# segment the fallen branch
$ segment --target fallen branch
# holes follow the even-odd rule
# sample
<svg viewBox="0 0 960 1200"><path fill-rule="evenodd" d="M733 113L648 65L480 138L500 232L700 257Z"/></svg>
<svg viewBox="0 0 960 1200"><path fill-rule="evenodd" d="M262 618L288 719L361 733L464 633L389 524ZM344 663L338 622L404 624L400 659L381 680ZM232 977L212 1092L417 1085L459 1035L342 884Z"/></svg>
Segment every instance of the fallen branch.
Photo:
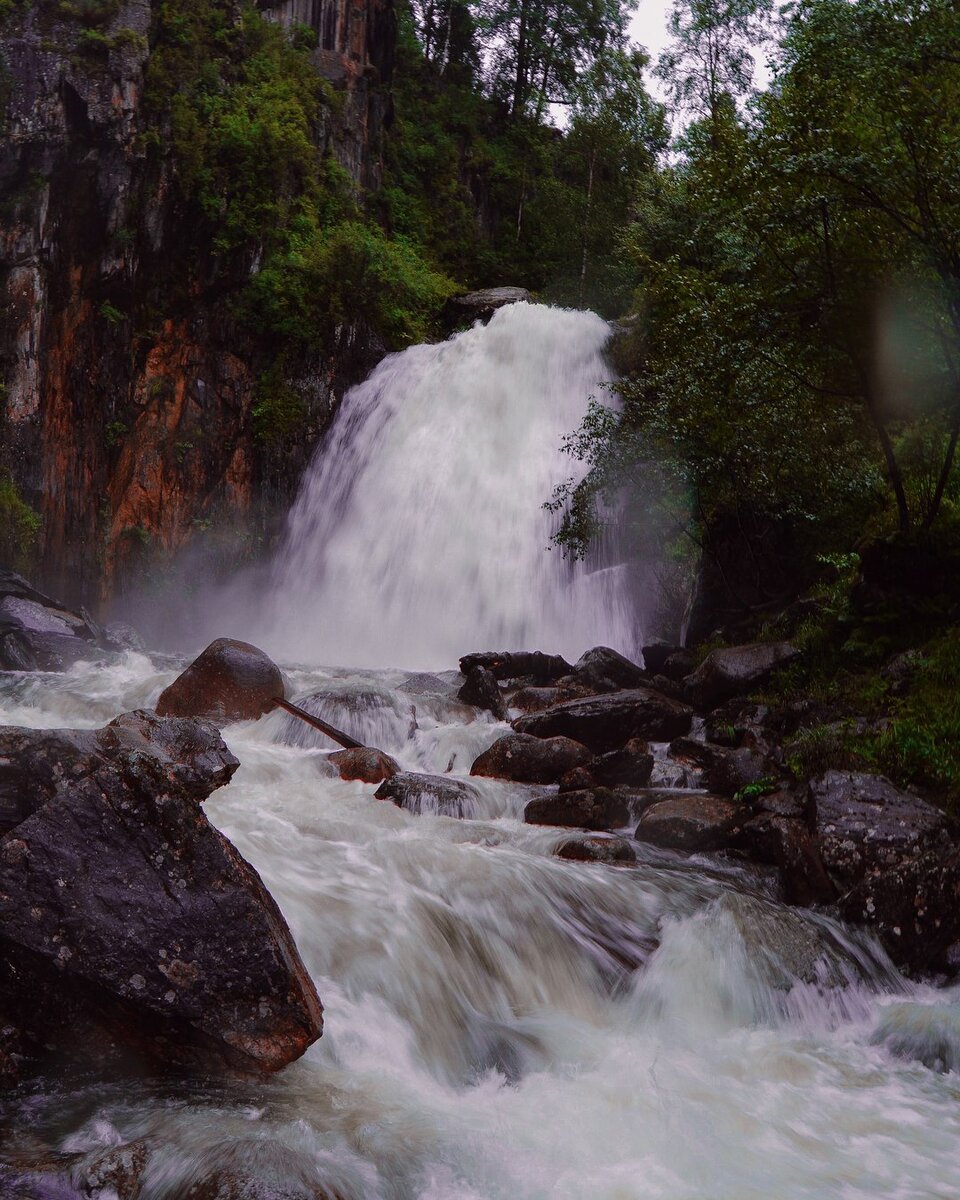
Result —
<svg viewBox="0 0 960 1200"><path fill-rule="evenodd" d="M302 720L330 738L346 749L356 749L363 748L362 744L296 705L282 698L276 697L274 699L277 706Z"/></svg>

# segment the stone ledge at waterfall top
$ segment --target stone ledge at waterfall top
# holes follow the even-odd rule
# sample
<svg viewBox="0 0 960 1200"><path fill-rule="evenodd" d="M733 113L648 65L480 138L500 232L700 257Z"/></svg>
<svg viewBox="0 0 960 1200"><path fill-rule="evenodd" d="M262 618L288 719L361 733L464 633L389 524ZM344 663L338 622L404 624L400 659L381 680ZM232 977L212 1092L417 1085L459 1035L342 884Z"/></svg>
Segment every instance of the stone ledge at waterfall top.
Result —
<svg viewBox="0 0 960 1200"><path fill-rule="evenodd" d="M48 1066L69 1064L95 1070L182 1070L253 1077L272 1072L301 1055L322 1031L322 1007L281 914L254 869L207 820L199 804L239 766L211 723L128 712L99 731L0 729L0 787L5 823L0 845L0 1078L8 1081Z"/></svg>

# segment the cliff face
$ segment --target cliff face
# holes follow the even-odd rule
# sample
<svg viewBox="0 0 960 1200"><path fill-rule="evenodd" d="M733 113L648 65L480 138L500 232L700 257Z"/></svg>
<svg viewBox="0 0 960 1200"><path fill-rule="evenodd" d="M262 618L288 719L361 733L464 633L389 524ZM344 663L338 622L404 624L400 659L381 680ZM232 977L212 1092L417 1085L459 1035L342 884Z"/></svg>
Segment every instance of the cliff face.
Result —
<svg viewBox="0 0 960 1200"><path fill-rule="evenodd" d="M199 236L169 160L148 155L144 87L160 4L145 0L48 2L16 8L3 27L0 93L6 112L0 135L0 358L0 470L11 474L23 498L43 516L37 581L69 601L93 604L121 594L189 544L199 549L204 567L230 566L270 535L341 393L369 370L383 350L362 323L340 325L321 349L283 354L282 388L301 408L295 437L269 440L257 426L258 382L275 363L275 342L237 319L237 293L258 267L256 248L224 260L211 240ZM395 35L391 0L290 0L285 5L260 5L273 20L311 25L319 39L311 60L342 96L317 122L317 155L332 153L357 186L375 187L379 178L379 140L389 112L387 93Z"/></svg>

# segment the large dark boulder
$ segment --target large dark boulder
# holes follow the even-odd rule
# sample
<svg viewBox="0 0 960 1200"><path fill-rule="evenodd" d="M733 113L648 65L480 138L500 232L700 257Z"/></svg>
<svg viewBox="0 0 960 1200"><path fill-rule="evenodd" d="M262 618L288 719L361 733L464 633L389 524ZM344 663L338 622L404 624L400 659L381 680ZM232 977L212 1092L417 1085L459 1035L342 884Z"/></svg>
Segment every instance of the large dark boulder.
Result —
<svg viewBox="0 0 960 1200"><path fill-rule="evenodd" d="M877 868L887 870L927 851L952 848L952 824L943 812L920 798L900 791L883 777L859 772L829 771L810 783L810 816L825 865L839 887L844 888L860 881L867 872Z"/></svg>
<svg viewBox="0 0 960 1200"><path fill-rule="evenodd" d="M644 787L650 780L654 764L654 758L644 740L637 738L627 742L625 746L618 750L611 751L596 758L590 767L596 781L607 786L624 785L634 787Z"/></svg>
<svg viewBox="0 0 960 1200"><path fill-rule="evenodd" d="M524 813L524 819L526 823L606 831L624 827L630 821L630 807L624 796L610 789L598 789L563 792L536 798L527 804Z"/></svg>
<svg viewBox="0 0 960 1200"><path fill-rule="evenodd" d="M779 773L779 764L763 753L746 747L729 748L711 743L697 741L689 737L676 739L670 744L669 753L674 760L693 763L703 772L706 785L713 792L725 795L733 795L748 785L776 777Z"/></svg>
<svg viewBox="0 0 960 1200"><path fill-rule="evenodd" d="M386 780L374 794L376 799L389 800L399 807L416 814L427 812L458 818L470 817L474 811L478 797L477 790L465 782L445 776L405 772L401 772Z"/></svg>
<svg viewBox="0 0 960 1200"><path fill-rule="evenodd" d="M497 679L491 671L481 666L475 666L467 672L464 684L457 693L457 698L463 703L489 712L500 721L506 718L506 708Z"/></svg>
<svg viewBox="0 0 960 1200"><path fill-rule="evenodd" d="M742 695L766 683L775 672L787 666L799 657L799 651L788 642L773 643L757 643L717 649L708 654L699 668L685 679L685 694L689 702L699 709L710 709L738 695Z"/></svg>
<svg viewBox="0 0 960 1200"><path fill-rule="evenodd" d="M123 1064L136 1070L183 1069L254 1076L275 1070L301 1055L322 1031L321 1006L283 918L255 871L205 817L199 802L231 776L238 765L211 724L140 712L125 715L98 731L0 730L0 789L5 801L5 831L0 842L0 1060L7 1046L8 1074L52 1060L113 1069Z"/></svg>
<svg viewBox="0 0 960 1200"><path fill-rule="evenodd" d="M574 666L573 675L577 682L598 691L640 687L649 682L649 676L643 669L613 649L603 646L598 646L586 652Z"/></svg>
<svg viewBox="0 0 960 1200"><path fill-rule="evenodd" d="M595 833L590 835L570 838L562 842L554 851L556 856L569 861L584 862L596 862L611 865L635 865L637 853L626 838L603 833Z"/></svg>
<svg viewBox="0 0 960 1200"><path fill-rule="evenodd" d="M593 756L587 747L566 737L538 738L527 734L513 733L501 738L475 760L471 768L471 775L493 777L527 783L554 783L571 770L588 765Z"/></svg>
<svg viewBox="0 0 960 1200"><path fill-rule="evenodd" d="M78 661L101 657L102 633L85 613L77 613L35 589L22 576L0 569L0 670L34 670L55 671L64 670Z"/></svg>
<svg viewBox="0 0 960 1200"><path fill-rule="evenodd" d="M836 889L827 872L815 840L803 821L793 816L766 811L761 811L744 822L742 829L742 846L752 861L779 867L784 899L787 903L804 906L830 902L836 898Z"/></svg>
<svg viewBox="0 0 960 1200"><path fill-rule="evenodd" d="M162 692L155 707L160 716L202 717L221 725L234 721L258 718L275 707L275 699L284 697L284 683L280 670L266 654L251 644L227 638L220 638L211 643L172 684Z"/></svg>
<svg viewBox="0 0 960 1200"><path fill-rule="evenodd" d="M571 665L559 655L549 655L540 651L527 652L519 651L491 652L475 652L460 658L459 667L465 677L474 667L482 667L492 672L497 680L524 680L533 685L547 685L570 674Z"/></svg>
<svg viewBox="0 0 960 1200"><path fill-rule="evenodd" d="M598 755L621 748L631 739L669 740L688 731L692 720L691 708L650 689L639 688L560 703L543 711L518 718L512 723L515 731L543 738L565 736L583 743Z"/></svg>
<svg viewBox="0 0 960 1200"><path fill-rule="evenodd" d="M688 793L671 796L648 807L641 816L635 833L636 839L661 847L690 853L716 850L731 844L738 827L746 814L743 808L727 798L701 793Z"/></svg>

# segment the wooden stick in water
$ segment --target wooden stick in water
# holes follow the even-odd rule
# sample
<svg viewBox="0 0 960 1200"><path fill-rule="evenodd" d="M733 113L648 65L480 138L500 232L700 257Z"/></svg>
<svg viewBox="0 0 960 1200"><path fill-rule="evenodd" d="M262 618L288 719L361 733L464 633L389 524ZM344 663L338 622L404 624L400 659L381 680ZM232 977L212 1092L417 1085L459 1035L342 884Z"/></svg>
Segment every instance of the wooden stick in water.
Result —
<svg viewBox="0 0 960 1200"><path fill-rule="evenodd" d="M282 698L274 697L275 703L285 711L299 718L347 749L356 749L363 748L362 744L296 705Z"/></svg>

